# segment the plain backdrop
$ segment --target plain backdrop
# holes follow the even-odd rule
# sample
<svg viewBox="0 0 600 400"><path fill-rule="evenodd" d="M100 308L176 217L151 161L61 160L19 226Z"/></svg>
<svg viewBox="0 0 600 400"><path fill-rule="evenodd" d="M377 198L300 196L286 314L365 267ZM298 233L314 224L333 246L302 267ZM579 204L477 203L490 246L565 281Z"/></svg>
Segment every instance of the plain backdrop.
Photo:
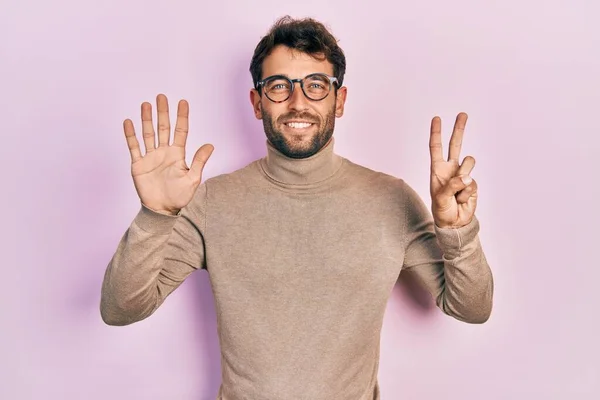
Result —
<svg viewBox="0 0 600 400"><path fill-rule="evenodd" d="M425 294L401 279L388 302L381 340L380 382L383 400L598 399L600 395L599 295L599 164L600 48L599 3L593 0L535 1L372 1L356 3L339 0L290 2L282 1L0 0L0 160L1 166L0 399L155 399L214 400L220 381L220 358L212 293L206 271L195 272L149 319L123 328L104 325L99 314L100 287L105 267L140 206L130 175L130 160L122 130L123 119L131 117L140 131L140 104L165 92L173 107L183 97L191 104L188 162L198 146L210 142L216 149L205 170L205 178L233 171L266 154L262 123L254 119L248 97L251 81L248 67L255 45L279 16L315 17L329 26L347 55L347 113L336 124L336 151L356 163L406 179L429 205L429 124L434 114L442 117L445 151L456 113L464 111L470 115L461 156L472 155L478 161L472 175L479 184L480 239L496 280L493 316L483 325L469 325L443 315Z"/></svg>

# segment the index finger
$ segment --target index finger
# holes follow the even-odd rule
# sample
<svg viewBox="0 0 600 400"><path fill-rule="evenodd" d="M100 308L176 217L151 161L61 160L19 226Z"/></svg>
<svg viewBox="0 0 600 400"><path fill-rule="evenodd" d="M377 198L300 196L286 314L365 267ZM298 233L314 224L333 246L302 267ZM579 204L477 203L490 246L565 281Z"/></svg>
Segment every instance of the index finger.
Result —
<svg viewBox="0 0 600 400"><path fill-rule="evenodd" d="M463 137L466 124L468 117L466 113L462 112L457 115L454 127L450 142L448 161L454 160L458 162L459 160Z"/></svg>
<svg viewBox="0 0 600 400"><path fill-rule="evenodd" d="M430 139L429 143L431 159L432 164L439 161L443 161L443 153L441 133L441 121L440 117L436 116L432 119L430 133Z"/></svg>

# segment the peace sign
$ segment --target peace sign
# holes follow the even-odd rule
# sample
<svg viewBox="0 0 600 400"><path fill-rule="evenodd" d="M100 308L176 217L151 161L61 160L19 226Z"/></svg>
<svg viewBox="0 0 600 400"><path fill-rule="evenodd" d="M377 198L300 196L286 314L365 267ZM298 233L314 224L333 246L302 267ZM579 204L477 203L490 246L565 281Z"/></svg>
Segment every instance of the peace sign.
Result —
<svg viewBox="0 0 600 400"><path fill-rule="evenodd" d="M465 157L461 165L459 160L465 127L468 116L462 112L457 115L449 146L448 159L444 161L441 130L441 119L437 116L432 119L429 145L431 157L431 173L430 192L432 200L432 212L435 224L441 228L457 228L467 225L473 219L477 202L477 183L469 176L475 165L475 159L470 156Z"/></svg>

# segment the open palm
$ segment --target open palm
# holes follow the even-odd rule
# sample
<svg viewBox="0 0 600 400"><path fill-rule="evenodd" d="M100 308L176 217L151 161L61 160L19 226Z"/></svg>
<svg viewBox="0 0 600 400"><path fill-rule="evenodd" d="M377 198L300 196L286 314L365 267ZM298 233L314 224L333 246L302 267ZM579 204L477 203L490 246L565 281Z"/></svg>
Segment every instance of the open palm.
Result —
<svg viewBox="0 0 600 400"><path fill-rule="evenodd" d="M431 168L431 175L430 190L432 201L432 212L435 223L442 228L455 228L467 225L473 218L477 202L477 183L469 176L475 164L475 159L470 156L465 157L462 164L458 164L464 131L467 119L467 113L458 113L450 141L450 146L447 160L444 159L441 135L441 121L439 117L434 117L431 124L430 140Z"/></svg>
<svg viewBox="0 0 600 400"><path fill-rule="evenodd" d="M150 103L144 102L141 107L142 125L142 134L146 152L143 157L136 137L132 121L128 119L124 121L124 129L132 161L131 172L136 190L143 204L149 208L162 213L175 215L190 202L201 181L204 165L212 153L213 145L204 145L196 153L189 169L185 161L185 147L188 131L189 104L184 100L179 101L173 143L169 145L170 139L170 128L168 102L166 97L160 93L157 97L158 137L158 147L156 141L152 118L152 108Z"/></svg>

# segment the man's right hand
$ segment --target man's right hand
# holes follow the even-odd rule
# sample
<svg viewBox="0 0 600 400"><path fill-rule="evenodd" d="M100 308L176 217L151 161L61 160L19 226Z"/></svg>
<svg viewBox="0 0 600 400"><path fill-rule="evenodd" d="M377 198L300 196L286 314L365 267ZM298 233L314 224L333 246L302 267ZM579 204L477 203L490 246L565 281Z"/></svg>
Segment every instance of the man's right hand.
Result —
<svg viewBox="0 0 600 400"><path fill-rule="evenodd" d="M156 144L155 133L152 121L152 105L145 101L141 106L142 130L146 154L142 155L132 122L129 118L123 122L124 130L132 161L131 171L135 187L142 203L149 208L163 214L175 215L190 202L201 181L203 168L215 148L209 144L203 145L195 154L190 168L187 167L185 159L185 147L188 131L189 106L186 100L181 100L178 105L177 116L173 142L170 145L170 124L168 102L165 95L159 93L157 97L158 137L158 147Z"/></svg>

